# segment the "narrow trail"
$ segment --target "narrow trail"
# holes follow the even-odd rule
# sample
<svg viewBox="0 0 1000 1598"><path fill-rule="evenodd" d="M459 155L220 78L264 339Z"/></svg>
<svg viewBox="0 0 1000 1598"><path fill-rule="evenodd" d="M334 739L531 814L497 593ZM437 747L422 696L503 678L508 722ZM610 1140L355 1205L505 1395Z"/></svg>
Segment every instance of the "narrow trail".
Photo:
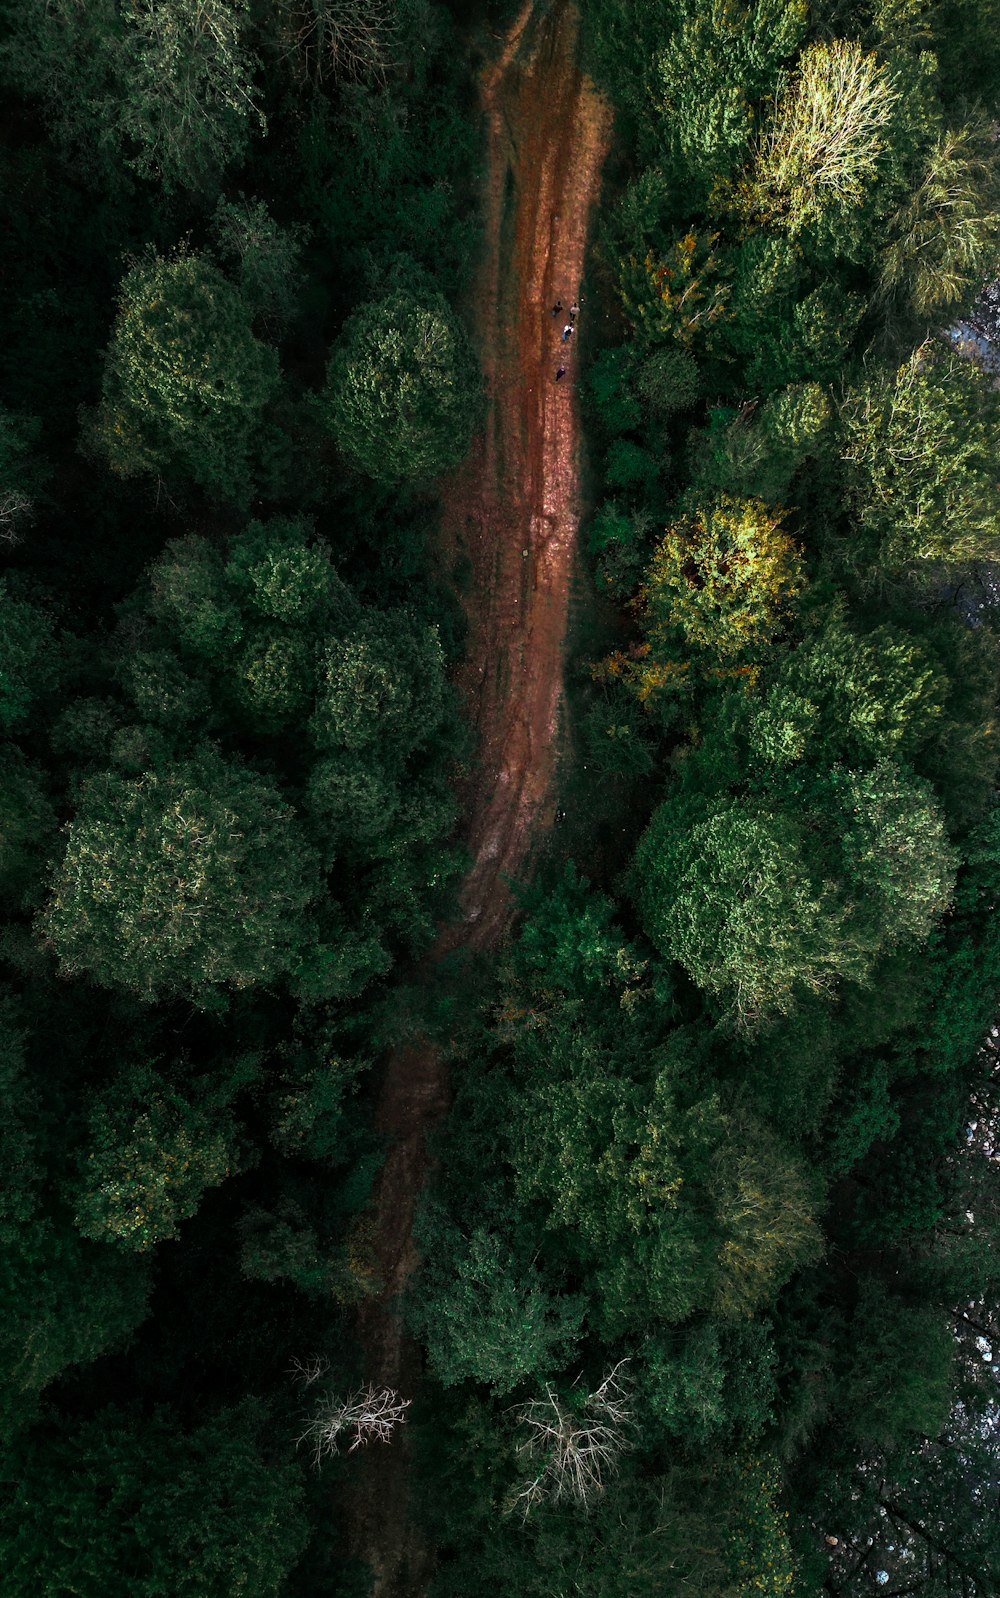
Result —
<svg viewBox="0 0 1000 1598"><path fill-rule="evenodd" d="M479 738L479 763L465 790L466 838L472 861L462 892L460 919L442 933L429 961L460 948L482 953L500 944L515 912L506 879L524 878L533 851L553 820L569 592L580 507L576 349L559 341L567 317L550 314L557 300L567 308L579 297L589 221L610 136L610 113L577 64L578 20L572 0L556 0L547 8L528 0L479 83L487 130L485 237L476 295L478 343L488 388L485 426L463 467L445 484L442 541L446 563L467 565L468 650L459 685ZM382 1291L362 1305L357 1326L371 1381L411 1395L420 1379L420 1353L403 1334L398 1302L418 1260L411 1225L427 1169L426 1137L448 1109L447 1072L438 1050L417 1044L394 1053L387 1063L376 1122L390 1148L373 1195L374 1250ZM406 1429L388 1446L367 1450L347 1509L350 1551L374 1569L376 1598L402 1598L422 1591L429 1568L408 1504Z"/></svg>
<svg viewBox="0 0 1000 1598"><path fill-rule="evenodd" d="M512 910L505 878L521 877L533 846L552 822L570 576L579 516L577 351L559 340L567 316L549 314L557 300L567 309L579 296L590 216L610 135L610 113L577 65L577 15L570 1L536 18L529 3L514 25L498 60L483 77L482 96L488 119L489 183L484 261L477 297L480 341L490 401L483 443L450 486L444 532L455 552L469 556L472 570L467 661L461 681L470 715L480 734L480 767L468 797L468 840L474 860L463 893L463 921L452 933L452 941L477 950L493 947L509 928ZM563 381L554 381L560 364L567 369Z"/></svg>

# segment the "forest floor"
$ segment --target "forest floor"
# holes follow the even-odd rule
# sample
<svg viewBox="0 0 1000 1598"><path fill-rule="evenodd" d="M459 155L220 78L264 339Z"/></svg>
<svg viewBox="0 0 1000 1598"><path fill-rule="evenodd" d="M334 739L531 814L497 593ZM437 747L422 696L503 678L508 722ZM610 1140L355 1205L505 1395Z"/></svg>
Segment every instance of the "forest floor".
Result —
<svg viewBox="0 0 1000 1598"><path fill-rule="evenodd" d="M479 80L487 134L483 256L475 292L476 333L487 386L487 420L464 466L445 484L442 536L444 563L470 572L463 597L468 623L467 656L458 681L479 740L478 761L463 794L471 865L463 885L460 918L439 937L431 962L457 951L489 952L505 938L515 910L508 881L521 878L553 819L563 691L563 661L576 533L580 517L579 416L575 339L559 342L568 316L550 314L557 300L566 308L579 299L589 223L610 138L610 113L578 66L578 19L572 0L528 1ZM399 1311L403 1292L418 1260L411 1226L428 1165L427 1134L441 1121L448 1104L447 1065L436 1048L418 1045L394 1052L386 1064L376 1121L389 1149L373 1195L371 1217L375 1262L382 1288L358 1313L368 1379L411 1396L420 1377L420 1354L406 1336ZM376 1598L402 1598L424 1589L429 1563L409 1507L406 1431L388 1447L373 1445L364 1456L348 1508L350 1552L373 1567Z"/></svg>

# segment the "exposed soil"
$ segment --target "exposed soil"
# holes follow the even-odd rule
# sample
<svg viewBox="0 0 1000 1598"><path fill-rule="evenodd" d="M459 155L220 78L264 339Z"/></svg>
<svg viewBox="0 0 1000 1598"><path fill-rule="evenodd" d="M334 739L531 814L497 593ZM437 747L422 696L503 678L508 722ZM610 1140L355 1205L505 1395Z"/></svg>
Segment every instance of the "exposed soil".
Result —
<svg viewBox="0 0 1000 1598"><path fill-rule="evenodd" d="M451 936L470 948L488 949L504 937L513 909L506 879L522 877L534 847L552 820L570 576L580 509L576 335L560 343L569 309L579 298L588 224L610 135L610 112L576 65L577 17L568 2L535 19L530 3L518 19L497 62L483 78L483 98L488 117L489 173L486 249L478 296L480 341L490 400L485 436L448 493L445 534L472 562L468 651L462 686L481 741L479 770L468 795L468 839L474 861L463 894L464 922Z"/></svg>
<svg viewBox="0 0 1000 1598"><path fill-rule="evenodd" d="M577 65L577 16L571 0L558 0L548 9L529 0L480 80L487 129L486 233L476 295L477 334L489 399L484 432L446 488L442 536L447 562L467 566L468 658L458 681L480 740L478 764L465 792L466 838L472 861L463 889L461 919L442 933L431 960L458 948L481 952L498 946L515 913L507 879L522 879L553 817L568 603L579 508L577 361L575 338L560 342L570 307L579 299L588 224L610 135L610 114ZM448 1108L447 1072L438 1051L418 1044L389 1058L379 1102L378 1125L390 1147L373 1195L374 1247L382 1289L358 1314L369 1379L411 1395L420 1377L419 1353L404 1336L398 1304L417 1259L411 1224L427 1168L426 1136ZM378 1598L421 1592L429 1569L408 1505L406 1429L388 1446L366 1451L348 1516L351 1551L372 1565Z"/></svg>

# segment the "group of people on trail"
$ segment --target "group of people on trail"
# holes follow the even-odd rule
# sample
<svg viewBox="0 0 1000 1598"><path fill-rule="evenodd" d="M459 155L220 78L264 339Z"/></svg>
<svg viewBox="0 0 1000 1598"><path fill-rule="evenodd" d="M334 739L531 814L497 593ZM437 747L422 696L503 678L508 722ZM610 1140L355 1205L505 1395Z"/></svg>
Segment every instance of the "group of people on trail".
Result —
<svg viewBox="0 0 1000 1598"><path fill-rule="evenodd" d="M574 300L567 313L568 320L564 326L560 340L561 344L566 344L573 336L576 318L579 313L579 304ZM562 301L557 299L551 311L552 317L557 317L563 310ZM560 365L555 374L555 381L559 381L567 374L565 365Z"/></svg>

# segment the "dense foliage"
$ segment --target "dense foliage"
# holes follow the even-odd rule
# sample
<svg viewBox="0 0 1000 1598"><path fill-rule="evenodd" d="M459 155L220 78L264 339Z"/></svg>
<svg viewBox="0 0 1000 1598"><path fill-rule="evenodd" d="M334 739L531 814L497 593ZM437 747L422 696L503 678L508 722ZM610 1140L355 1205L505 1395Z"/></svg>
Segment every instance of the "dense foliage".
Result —
<svg viewBox="0 0 1000 1598"><path fill-rule="evenodd" d="M591 0L583 7L587 61L619 113L617 186L600 225L588 294L613 331L592 335L585 399L598 481L588 535L596 579L618 617L581 630L573 706L583 747L563 802L590 817L532 886L495 994L455 1043L455 1104L421 1225L424 1265L410 1310L450 1432L425 1424L426 1518L441 1551L435 1593L711 1595L913 1593L942 1598L993 1593L1000 1542L985 1510L997 1483L996 1167L991 1048L981 1047L1000 995L995 933L998 644L989 596L997 557L997 397L993 374L953 348L949 327L997 267L995 126L1000 80L983 7Z"/></svg>
<svg viewBox="0 0 1000 1598"><path fill-rule="evenodd" d="M7 220L0 369L0 893L0 1076L4 1088L0 1154L1 1564L9 1593L269 1594L360 1589L339 1546L339 1521L297 1441L314 1397L293 1381L293 1362L323 1361L344 1394L362 1374L351 1307L377 1283L364 1211L380 1150L358 1079L416 1002L403 980L453 902L455 782L471 752L447 676L461 646L457 606L430 573L435 475L463 452L477 415L478 366L452 298L468 274L476 227L466 51L444 7L324 7L264 6L233 0L4 4L0 67L6 101L0 168ZM329 425L326 375L362 329L380 325L391 275L396 331L413 338L385 404L364 421L367 458L401 467L365 477L352 433Z"/></svg>
<svg viewBox="0 0 1000 1598"><path fill-rule="evenodd" d="M372 1117L372 1065L391 1045L433 1036L447 1052L454 1096L417 1221L420 1264L404 1312L427 1368L408 1419L413 1508L434 1559L433 1598L739 1598L886 1593L987 1598L1000 1587L997 1101L994 1022L1000 989L996 570L1000 394L952 329L999 266L1000 11L993 0L584 0L583 56L616 111L616 139L579 327L594 506L584 525L594 593L579 604L562 817L494 964L425 961L461 877L457 784L474 753L448 675L462 654L461 567L442 569L435 483L467 455L485 406L465 300L477 240L475 71L508 18L414 0L0 0L0 180L7 226L0 322L0 1441L0 1562L6 1594L283 1598L369 1591L342 1535L356 1455L309 1468L373 1407L355 1310L379 1285L369 1199L385 1146Z"/></svg>

